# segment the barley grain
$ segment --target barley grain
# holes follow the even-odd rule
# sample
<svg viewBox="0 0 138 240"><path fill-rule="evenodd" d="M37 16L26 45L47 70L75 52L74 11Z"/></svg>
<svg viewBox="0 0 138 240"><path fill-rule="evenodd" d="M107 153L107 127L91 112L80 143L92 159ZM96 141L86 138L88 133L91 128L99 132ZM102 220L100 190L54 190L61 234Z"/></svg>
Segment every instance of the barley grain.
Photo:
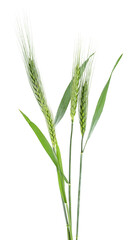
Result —
<svg viewBox="0 0 138 240"><path fill-rule="evenodd" d="M74 117L76 113L77 102L78 98L79 87L80 73L80 68L78 63L77 66L76 66L72 82L71 93L71 106L70 113L72 121L74 120Z"/></svg>
<svg viewBox="0 0 138 240"><path fill-rule="evenodd" d="M88 98L88 83L86 80L83 85L82 85L80 97L80 101L79 114L80 127L82 136L84 135L86 128L87 114Z"/></svg>
<svg viewBox="0 0 138 240"><path fill-rule="evenodd" d="M92 60L90 60L86 68L86 70L83 74L81 82L80 92L79 97L79 116L80 128L82 136L83 136L86 130L87 115L88 105L88 101L89 89L90 81L92 70Z"/></svg>

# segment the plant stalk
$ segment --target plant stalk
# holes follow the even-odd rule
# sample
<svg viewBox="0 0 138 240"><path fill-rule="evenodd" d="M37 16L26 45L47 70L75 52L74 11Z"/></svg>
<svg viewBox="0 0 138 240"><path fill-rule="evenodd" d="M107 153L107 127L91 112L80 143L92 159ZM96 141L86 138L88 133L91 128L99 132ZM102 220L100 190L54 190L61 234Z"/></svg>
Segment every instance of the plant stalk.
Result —
<svg viewBox="0 0 138 240"><path fill-rule="evenodd" d="M61 196L62 202L64 213L65 218L66 222L67 230L68 240L72 240L71 235L72 235L71 232L70 225L68 220L68 216L67 216L65 204L62 198Z"/></svg>
<svg viewBox="0 0 138 240"><path fill-rule="evenodd" d="M73 128L73 123L74 123L72 119L71 121L71 129L70 140L69 155L69 185L68 189L69 193L68 191L69 197L69 212L71 224L72 227L72 217L71 202L71 158L72 146L72 142Z"/></svg>
<svg viewBox="0 0 138 240"><path fill-rule="evenodd" d="M70 220L69 212L68 208L68 204L67 203L65 204L62 198L62 197L61 195L62 204L65 218L67 229L68 240L73 240L72 235L72 230ZM56 155L55 149L53 147L53 151Z"/></svg>
<svg viewBox="0 0 138 240"><path fill-rule="evenodd" d="M80 165L79 180L78 191L78 195L77 210L77 216L76 231L76 240L78 240L78 236L79 224L79 220L80 206L80 201L81 187L81 183L82 169L82 165L83 151L84 151L83 148L83 135L82 137L81 142L81 146L80 161Z"/></svg>
<svg viewBox="0 0 138 240"><path fill-rule="evenodd" d="M73 240L72 229L70 215L68 205L66 202L66 207L68 218L69 225L70 235L70 239Z"/></svg>

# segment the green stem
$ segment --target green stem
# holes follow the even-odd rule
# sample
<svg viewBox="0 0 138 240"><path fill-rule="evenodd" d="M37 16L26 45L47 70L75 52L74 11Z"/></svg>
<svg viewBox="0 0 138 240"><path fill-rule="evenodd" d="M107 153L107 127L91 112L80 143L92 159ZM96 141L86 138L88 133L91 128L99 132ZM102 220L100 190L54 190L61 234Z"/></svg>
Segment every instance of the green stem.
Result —
<svg viewBox="0 0 138 240"><path fill-rule="evenodd" d="M70 225L70 221L68 212L68 208L67 203L65 204L62 198L62 197L61 195L62 204L65 218L67 229L68 240L72 240L72 230ZM53 151L56 155L55 149L53 147ZM67 212L66 210L67 208Z"/></svg>
<svg viewBox="0 0 138 240"><path fill-rule="evenodd" d="M65 203L64 202L61 196L62 202L64 213L65 218L66 222L67 230L68 240L69 240L73 239L71 238L70 227L67 214L66 211Z"/></svg>
<svg viewBox="0 0 138 240"><path fill-rule="evenodd" d="M69 223L70 235L70 239L73 240L72 231L71 221L70 216L68 205L66 202L66 205L67 212Z"/></svg>
<svg viewBox="0 0 138 240"><path fill-rule="evenodd" d="M80 206L80 199L81 187L81 183L82 169L82 165L83 151L84 151L83 148L83 135L82 137L81 142L81 146L80 161L80 166L79 179L78 192L78 196L77 211L77 218L76 233L76 240L78 239L78 235L79 225L79 220Z"/></svg>
<svg viewBox="0 0 138 240"><path fill-rule="evenodd" d="M69 212L71 225L72 227L72 218L71 203L71 155L72 145L72 141L73 127L73 120L71 120L71 129L70 140L69 155L69 189L68 187L69 191Z"/></svg>

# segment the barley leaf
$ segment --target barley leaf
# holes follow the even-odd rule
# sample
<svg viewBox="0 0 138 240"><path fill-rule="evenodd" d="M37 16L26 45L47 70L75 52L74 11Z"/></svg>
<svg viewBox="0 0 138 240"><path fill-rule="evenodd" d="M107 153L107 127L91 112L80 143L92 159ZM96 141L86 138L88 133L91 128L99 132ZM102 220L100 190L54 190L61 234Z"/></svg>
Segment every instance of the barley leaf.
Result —
<svg viewBox="0 0 138 240"><path fill-rule="evenodd" d="M59 187L61 195L62 198L65 203L67 202L65 191L65 186L63 177L58 169L57 168L58 179ZM61 155L60 150L58 144L56 144L56 151L58 163L59 168L59 170L60 168L63 173L63 169Z"/></svg>
<svg viewBox="0 0 138 240"><path fill-rule="evenodd" d="M63 96L61 100L60 104L58 108L54 122L55 125L57 125L64 115L69 104L70 100L71 85L72 81L71 81L67 87Z"/></svg>
<svg viewBox="0 0 138 240"><path fill-rule="evenodd" d="M71 81L67 87L62 98L60 103L55 117L54 124L57 125L63 117L66 111L70 101L71 97L71 89L72 79ZM84 71L89 60L94 54L94 53L90 55L85 62L81 65L80 70L80 79Z"/></svg>
<svg viewBox="0 0 138 240"><path fill-rule="evenodd" d="M113 68L109 78L101 94L96 107L93 117L90 128L89 132L85 145L86 147L87 142L91 135L100 117L103 110L106 98L107 93L109 86L112 75L115 69L119 62L122 57L123 54L121 54L121 55L116 62Z"/></svg>
<svg viewBox="0 0 138 240"><path fill-rule="evenodd" d="M57 159L49 143L44 135L40 130L26 115L20 110L19 110L32 129L36 135L42 145L49 156L59 171L64 178L67 183L68 183L68 181L64 175L62 170L59 166Z"/></svg>

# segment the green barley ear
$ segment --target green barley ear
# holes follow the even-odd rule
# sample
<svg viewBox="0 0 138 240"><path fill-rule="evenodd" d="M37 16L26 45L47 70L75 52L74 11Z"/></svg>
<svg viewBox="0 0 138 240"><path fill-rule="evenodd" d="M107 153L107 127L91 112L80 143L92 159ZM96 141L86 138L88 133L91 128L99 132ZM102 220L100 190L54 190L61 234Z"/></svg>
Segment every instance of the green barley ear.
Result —
<svg viewBox="0 0 138 240"><path fill-rule="evenodd" d="M76 113L77 102L78 100L79 87L80 83L79 85L80 75L80 47L77 51L75 58L73 70L73 76L72 80L71 93L71 104L70 113L72 121L74 121L74 117Z"/></svg>
<svg viewBox="0 0 138 240"><path fill-rule="evenodd" d="M32 44L30 40L29 32L26 29L25 33L22 29L19 29L20 37L20 42L24 60L26 70L31 87L37 101L45 117L49 133L53 147L55 147L57 140L56 142L56 137L53 119L51 112L47 104L47 103L42 85L40 75L35 61Z"/></svg>
<svg viewBox="0 0 138 240"><path fill-rule="evenodd" d="M80 97L79 115L80 127L82 136L84 135L86 128L87 114L88 98L88 83L86 80L85 83L82 85Z"/></svg>
<svg viewBox="0 0 138 240"><path fill-rule="evenodd" d="M79 116L80 128L82 136L84 135L86 128L87 117L88 103L89 86L91 74L92 66L92 61L90 61L86 69L86 70L83 75L82 79L82 83L80 91L79 102Z"/></svg>

